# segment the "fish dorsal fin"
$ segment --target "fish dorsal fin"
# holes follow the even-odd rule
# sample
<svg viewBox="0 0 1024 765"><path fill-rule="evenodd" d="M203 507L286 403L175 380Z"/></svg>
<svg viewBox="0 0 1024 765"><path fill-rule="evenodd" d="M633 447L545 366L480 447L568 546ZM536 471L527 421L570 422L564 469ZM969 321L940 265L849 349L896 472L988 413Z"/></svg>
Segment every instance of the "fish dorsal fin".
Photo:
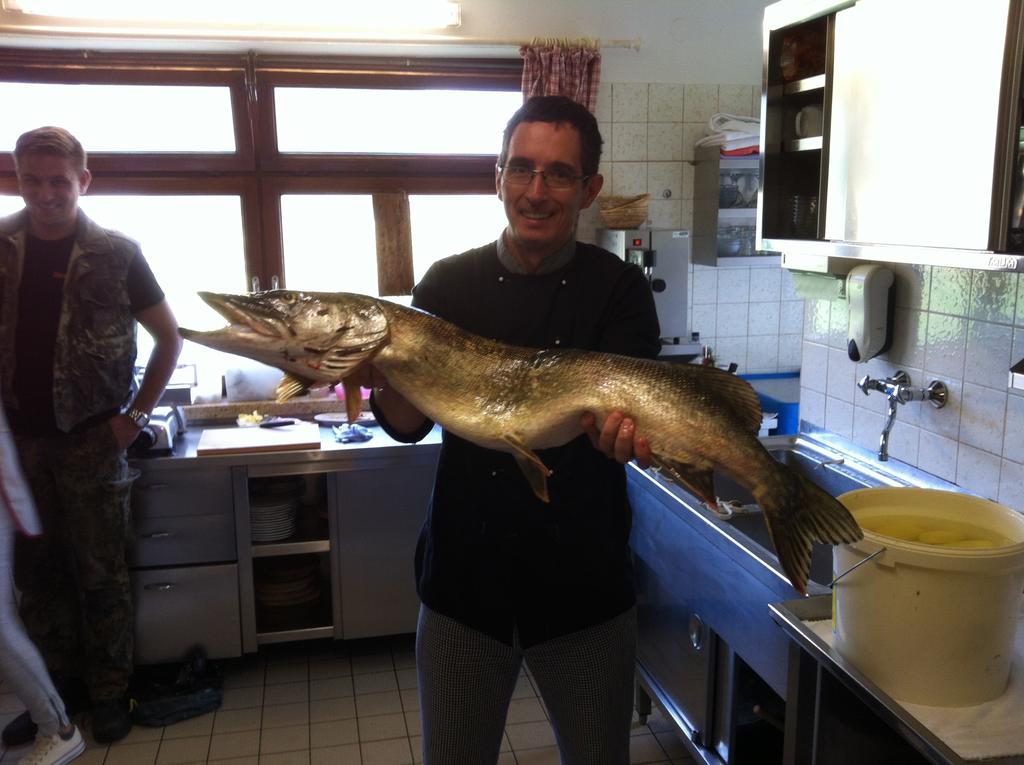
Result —
<svg viewBox="0 0 1024 765"><path fill-rule="evenodd" d="M689 365L695 370L700 370L700 374L710 375L705 384L712 388L721 396L729 400L731 408L739 420L742 427L755 435L760 431L763 414L759 397L749 382L736 375L714 367Z"/></svg>
<svg viewBox="0 0 1024 765"><path fill-rule="evenodd" d="M314 381L299 377L287 371L284 376L277 386L276 391L277 401L282 402L286 401L296 396L306 393L312 385Z"/></svg>
<svg viewBox="0 0 1024 765"><path fill-rule="evenodd" d="M717 504L717 498L714 487L712 470L683 463L655 454L653 458L655 466L674 482L693 493L696 497L713 506Z"/></svg>

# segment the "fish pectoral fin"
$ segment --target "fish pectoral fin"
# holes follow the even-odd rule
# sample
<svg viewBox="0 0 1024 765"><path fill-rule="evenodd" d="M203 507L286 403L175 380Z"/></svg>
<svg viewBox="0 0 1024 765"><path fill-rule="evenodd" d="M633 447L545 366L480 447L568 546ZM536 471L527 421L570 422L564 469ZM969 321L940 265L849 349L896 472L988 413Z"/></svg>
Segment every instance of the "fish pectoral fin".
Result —
<svg viewBox="0 0 1024 765"><path fill-rule="evenodd" d="M345 398L347 419L349 423L354 423L362 411L362 391L360 385L351 378L346 378L342 381Z"/></svg>
<svg viewBox="0 0 1024 765"><path fill-rule="evenodd" d="M320 371L329 373L332 377L342 378L348 375L360 365L374 356L381 349L380 343L370 346L363 346L355 348L337 347L331 349L322 356L319 367Z"/></svg>
<svg viewBox="0 0 1024 765"><path fill-rule="evenodd" d="M552 473L539 460L534 461L517 453L513 456L527 480L534 494L542 501L546 503L550 501L547 483L547 477Z"/></svg>
<svg viewBox="0 0 1024 765"><path fill-rule="evenodd" d="M299 377L290 373L286 373L276 388L276 392L277 402L284 402L296 396L301 395L307 392L313 384L312 380Z"/></svg>
<svg viewBox="0 0 1024 765"><path fill-rule="evenodd" d="M547 487L547 477L553 473L517 434L505 434L500 437L512 450L516 461L537 497L546 503L550 500Z"/></svg>
<svg viewBox="0 0 1024 765"><path fill-rule="evenodd" d="M689 491L704 502L711 506L717 506L718 500L715 492L713 478L713 470L706 468L702 468L689 464L681 462L656 454L651 456L655 466L669 477L673 481Z"/></svg>

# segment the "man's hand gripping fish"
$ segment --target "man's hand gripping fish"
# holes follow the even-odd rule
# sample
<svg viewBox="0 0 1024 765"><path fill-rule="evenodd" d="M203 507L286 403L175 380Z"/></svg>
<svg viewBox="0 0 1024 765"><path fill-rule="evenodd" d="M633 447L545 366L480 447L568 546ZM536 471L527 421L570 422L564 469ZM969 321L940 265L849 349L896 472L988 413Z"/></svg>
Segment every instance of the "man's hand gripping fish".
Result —
<svg viewBox="0 0 1024 765"><path fill-rule="evenodd" d="M599 426L616 409L632 419L651 445L655 466L710 506L717 505L712 472L723 471L751 492L762 509L783 570L799 593L805 594L813 539L830 545L860 540L862 532L848 511L831 496L771 457L756 437L761 421L761 407L755 392L743 379L712 367L677 365L598 352L520 348L476 336L428 313L364 295L276 290L244 295L199 293L232 326L211 332L180 329L184 338L277 367L287 373L276 391L281 402L316 385L344 383L350 421L358 415L361 402L358 386L347 377L362 364L370 363L386 376L390 385L429 418L451 432L478 445L512 453L537 496L547 502L547 478L551 473L534 451L561 445L582 434L581 414L593 411Z"/></svg>

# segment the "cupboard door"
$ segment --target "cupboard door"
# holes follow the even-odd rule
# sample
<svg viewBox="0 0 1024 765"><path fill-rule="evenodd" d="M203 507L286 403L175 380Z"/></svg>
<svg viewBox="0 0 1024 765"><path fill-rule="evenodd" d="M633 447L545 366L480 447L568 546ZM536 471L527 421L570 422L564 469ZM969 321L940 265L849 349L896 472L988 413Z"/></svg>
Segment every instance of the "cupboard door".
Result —
<svg viewBox="0 0 1024 765"><path fill-rule="evenodd" d="M237 564L224 565L138 570L131 573L135 613L135 660L137 664L146 664L182 661L188 649L197 644L203 646L210 659L241 656L241 636Z"/></svg>
<svg viewBox="0 0 1024 765"><path fill-rule="evenodd" d="M420 600L415 590L414 555L419 532L425 517L434 476L437 452L432 449L428 459L423 459L420 452L414 458L376 461L374 465L337 473L338 491L338 554L342 613L340 637L347 639L415 632Z"/></svg>
<svg viewBox="0 0 1024 765"><path fill-rule="evenodd" d="M936 3L931 0L901 0L897 3L865 0L836 14L825 224L825 240L972 249L989 249L993 220L992 200L996 179L995 162L1000 120L1000 99L1010 0L975 3Z"/></svg>

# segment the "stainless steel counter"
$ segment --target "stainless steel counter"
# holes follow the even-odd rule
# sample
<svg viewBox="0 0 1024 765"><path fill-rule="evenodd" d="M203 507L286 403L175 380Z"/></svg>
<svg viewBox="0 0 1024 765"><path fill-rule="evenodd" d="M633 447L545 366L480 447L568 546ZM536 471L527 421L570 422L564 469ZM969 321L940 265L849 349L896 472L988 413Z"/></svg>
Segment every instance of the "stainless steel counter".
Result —
<svg viewBox="0 0 1024 765"><path fill-rule="evenodd" d="M1024 756L993 758L982 760L964 760L897 701L890 697L817 635L806 623L831 618L831 599L827 594L802 600L786 601L768 606L770 614L803 653L803 671L825 671L835 678L861 702L871 714L905 741L930 762L954 765L965 765L969 762L982 762L993 765L1024 765ZM814 684L820 688L820 677ZM801 663L795 660L793 669Z"/></svg>

